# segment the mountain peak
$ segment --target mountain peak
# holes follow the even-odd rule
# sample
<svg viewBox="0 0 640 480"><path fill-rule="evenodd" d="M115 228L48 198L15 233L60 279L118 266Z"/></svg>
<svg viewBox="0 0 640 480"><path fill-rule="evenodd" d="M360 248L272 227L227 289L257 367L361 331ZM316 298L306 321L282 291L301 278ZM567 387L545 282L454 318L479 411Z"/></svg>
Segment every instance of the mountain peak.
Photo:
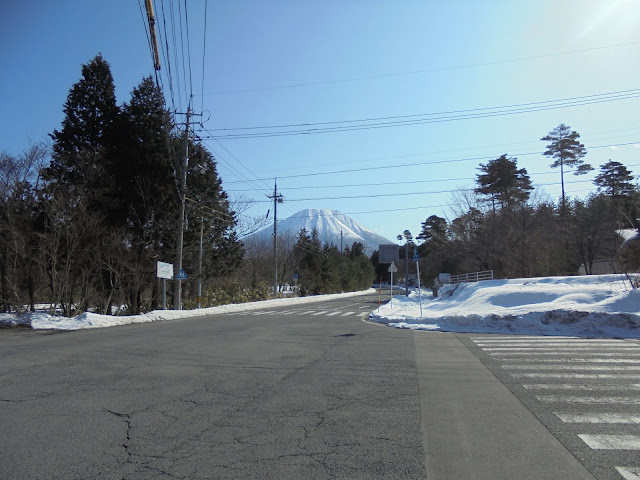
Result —
<svg viewBox="0 0 640 480"><path fill-rule="evenodd" d="M351 246L355 241L364 244L366 254L370 255L377 249L379 244L395 243L363 226L351 218L337 210L321 209L303 209L285 219L278 222L278 228L279 236L289 237L292 243L303 227L310 234L315 228L322 243L328 243L340 247L342 242L342 247ZM263 241L272 239L272 228L268 227L247 238L253 240Z"/></svg>

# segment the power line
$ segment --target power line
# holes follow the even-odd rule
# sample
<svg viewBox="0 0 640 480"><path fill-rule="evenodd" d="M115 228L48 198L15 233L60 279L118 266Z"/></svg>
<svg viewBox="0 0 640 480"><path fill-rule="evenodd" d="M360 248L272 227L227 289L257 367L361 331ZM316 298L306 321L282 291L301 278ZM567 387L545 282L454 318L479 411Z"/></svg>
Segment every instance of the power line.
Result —
<svg viewBox="0 0 640 480"><path fill-rule="evenodd" d="M627 90L552 100L473 109L370 118L361 119L264 126L226 128L217 130L230 132L237 131L260 130L273 130L269 131L224 134L214 136L218 139L237 139L258 138L342 132L427 124L510 115L589 105L608 102L626 100L640 97L640 89ZM276 130L282 128L290 128L287 130Z"/></svg>
<svg viewBox="0 0 640 480"><path fill-rule="evenodd" d="M191 60L191 49L190 45L189 24L188 17L187 0L184 0L185 22L185 26L187 41L187 51L188 65L189 77L190 97L194 96L193 95L192 75Z"/></svg>
<svg viewBox="0 0 640 480"><path fill-rule="evenodd" d="M324 81L300 83L276 86L252 88L236 90L231 90L214 92L202 95L216 95L245 93L274 90L326 85L394 77L446 71L481 67L534 60L550 57L576 54L621 47L637 45L640 41L636 41L626 43L609 45L584 49L545 54L480 63L418 70L407 72L392 73L357 77L345 79L337 79Z"/></svg>
<svg viewBox="0 0 640 480"><path fill-rule="evenodd" d="M291 186L285 187L287 191L294 190L325 189L351 188L370 187L380 187L380 182L376 183L343 184L335 185L319 185L297 186ZM475 177L458 177L456 178L433 179L425 180L418 180L391 182L384 182L384 186L386 187L394 185L408 185L430 183L436 183L456 181L475 181ZM557 175L557 171L547 171L545 172L527 172L527 175L531 176L548 175ZM254 191L254 189L243 189L239 190L225 190L229 193L238 193ZM626 167L640 166L640 164L627 164ZM568 174L577 170L564 170ZM540 185L548 185L546 184L537 184Z"/></svg>
<svg viewBox="0 0 640 480"><path fill-rule="evenodd" d="M495 155L489 155L491 156L471 157L457 159L425 161L390 165L373 167L365 167L339 170L324 172L318 172L306 174L281 175L277 178L283 179L290 178L312 177L316 176L349 173L362 171L405 167L453 163L496 159ZM638 145L640 141L615 144L601 145L587 147L587 149L610 148L608 147L619 146ZM537 151L511 154L511 156L516 157L535 155L542 155L543 151ZM241 181L231 181L225 183L230 184L242 183ZM269 180L264 178L258 180Z"/></svg>

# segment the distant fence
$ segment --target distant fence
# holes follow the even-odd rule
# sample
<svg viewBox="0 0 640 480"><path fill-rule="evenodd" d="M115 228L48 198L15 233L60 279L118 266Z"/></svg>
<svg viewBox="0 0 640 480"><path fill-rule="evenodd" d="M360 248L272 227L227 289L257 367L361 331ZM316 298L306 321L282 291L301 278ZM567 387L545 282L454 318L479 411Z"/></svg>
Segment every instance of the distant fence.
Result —
<svg viewBox="0 0 640 480"><path fill-rule="evenodd" d="M483 271L450 276L448 280L443 281L443 279L440 280L440 284L444 284L446 283L451 284L466 283L473 282L477 282L485 280L494 280L493 270L486 270L488 271Z"/></svg>

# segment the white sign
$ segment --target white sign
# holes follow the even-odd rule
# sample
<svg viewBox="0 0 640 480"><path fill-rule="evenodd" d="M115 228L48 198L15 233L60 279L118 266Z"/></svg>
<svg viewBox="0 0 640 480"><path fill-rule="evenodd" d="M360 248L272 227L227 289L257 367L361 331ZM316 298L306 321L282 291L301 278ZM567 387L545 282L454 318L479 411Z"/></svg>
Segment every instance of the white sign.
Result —
<svg viewBox="0 0 640 480"><path fill-rule="evenodd" d="M395 263L391 263L391 264L388 269L388 272L393 273L397 272L398 270L397 265L396 267Z"/></svg>
<svg viewBox="0 0 640 480"><path fill-rule="evenodd" d="M158 261L157 264L157 277L159 278L168 279L172 279L173 277L173 264L166 263Z"/></svg>

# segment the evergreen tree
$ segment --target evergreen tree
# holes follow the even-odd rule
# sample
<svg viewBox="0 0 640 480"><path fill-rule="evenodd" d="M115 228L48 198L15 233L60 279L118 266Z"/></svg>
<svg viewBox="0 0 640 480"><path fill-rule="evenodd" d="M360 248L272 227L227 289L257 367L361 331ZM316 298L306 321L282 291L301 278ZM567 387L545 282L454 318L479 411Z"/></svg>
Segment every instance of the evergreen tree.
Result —
<svg viewBox="0 0 640 480"><path fill-rule="evenodd" d="M78 197L84 197L87 201L90 209L99 212L111 212L114 203L112 194L115 190L111 166L114 155L114 128L119 112L115 97L115 87L109 65L101 55L97 55L92 61L82 66L82 77L70 90L64 108L64 117L61 131L55 130L51 137L54 143L51 163L43 172L44 179L48 182L49 191L57 187L68 189Z"/></svg>
<svg viewBox="0 0 640 480"><path fill-rule="evenodd" d="M496 202L502 208L511 208L515 205L523 204L528 200L532 187L530 178L525 168L517 169L517 158L508 158L505 154L497 159L489 162L485 165L481 164L479 170L484 173L477 175L476 183L480 186L473 191L479 194L489 197L495 212Z"/></svg>
<svg viewBox="0 0 640 480"><path fill-rule="evenodd" d="M601 173L596 176L593 182L598 188L598 192L602 192L611 198L614 203L619 197L630 197L635 190L632 181L634 177L628 169L624 165L619 162L610 160L600 167Z"/></svg>
<svg viewBox="0 0 640 480"><path fill-rule="evenodd" d="M550 166L552 168L560 167L561 175L562 205L562 211L564 211L566 204L564 182L564 171L565 167L575 167L574 175L582 175L593 169L590 164L584 163L583 158L587 152L585 146L579 142L580 135L565 124L560 124L546 136L541 138L542 141L550 142L546 147L544 155L555 160Z"/></svg>

